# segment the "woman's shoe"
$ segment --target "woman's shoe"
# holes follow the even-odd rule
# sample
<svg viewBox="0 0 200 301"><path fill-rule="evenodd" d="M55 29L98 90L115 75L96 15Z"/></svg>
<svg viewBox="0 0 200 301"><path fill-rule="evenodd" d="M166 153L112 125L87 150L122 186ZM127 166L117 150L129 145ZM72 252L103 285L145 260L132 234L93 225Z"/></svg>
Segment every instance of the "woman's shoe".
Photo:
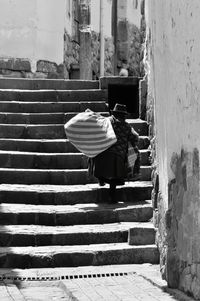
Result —
<svg viewBox="0 0 200 301"><path fill-rule="evenodd" d="M99 186L105 186L105 182L104 182L101 180L99 180Z"/></svg>

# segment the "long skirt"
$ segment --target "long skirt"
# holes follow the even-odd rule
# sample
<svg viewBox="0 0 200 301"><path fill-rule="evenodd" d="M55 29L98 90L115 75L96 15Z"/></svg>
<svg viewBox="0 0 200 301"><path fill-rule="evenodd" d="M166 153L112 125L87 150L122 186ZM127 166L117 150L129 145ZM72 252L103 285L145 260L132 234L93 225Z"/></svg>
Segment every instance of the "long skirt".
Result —
<svg viewBox="0 0 200 301"><path fill-rule="evenodd" d="M88 164L88 168L89 174L99 179L99 181L100 181L111 184L112 183L116 185L124 185L124 182L127 175L127 167L125 163L125 159L122 158L122 157L115 153L107 151L106 151L102 153L91 159L90 157Z"/></svg>

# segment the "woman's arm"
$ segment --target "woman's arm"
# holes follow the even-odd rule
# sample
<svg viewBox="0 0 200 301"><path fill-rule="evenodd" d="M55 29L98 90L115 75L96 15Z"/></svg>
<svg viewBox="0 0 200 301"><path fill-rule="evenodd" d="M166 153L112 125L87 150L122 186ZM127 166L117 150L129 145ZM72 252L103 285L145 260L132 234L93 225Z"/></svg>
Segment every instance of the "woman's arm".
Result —
<svg viewBox="0 0 200 301"><path fill-rule="evenodd" d="M130 132L129 137L128 141L129 140L133 147L137 146L139 142L139 135L131 126L130 128Z"/></svg>

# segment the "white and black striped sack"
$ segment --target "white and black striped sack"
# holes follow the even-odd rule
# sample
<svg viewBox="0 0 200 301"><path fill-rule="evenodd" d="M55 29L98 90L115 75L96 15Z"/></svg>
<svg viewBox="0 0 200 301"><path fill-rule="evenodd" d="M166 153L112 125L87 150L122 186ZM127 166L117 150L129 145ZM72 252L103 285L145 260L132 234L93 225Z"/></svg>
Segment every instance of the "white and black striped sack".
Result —
<svg viewBox="0 0 200 301"><path fill-rule="evenodd" d="M90 158L94 157L107 149L111 146L116 143L117 139L110 120L109 117L105 117L88 109L84 112L79 113L67 122L64 126L65 131L66 135L69 140L79 151L83 153Z"/></svg>

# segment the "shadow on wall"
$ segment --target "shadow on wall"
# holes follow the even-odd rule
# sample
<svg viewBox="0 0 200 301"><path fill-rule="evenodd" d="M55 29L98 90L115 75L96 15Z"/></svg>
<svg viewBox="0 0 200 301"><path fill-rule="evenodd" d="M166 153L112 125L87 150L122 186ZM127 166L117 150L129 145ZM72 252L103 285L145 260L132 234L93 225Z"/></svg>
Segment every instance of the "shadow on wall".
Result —
<svg viewBox="0 0 200 301"><path fill-rule="evenodd" d="M169 203L168 210L165 217L166 221L167 245L167 251L166 260L161 261L166 264L166 276L169 287L174 288L178 288L187 293L191 294L196 298L200 299L200 291L197 287L200 280L197 272L200 267L199 262L199 234L200 230L199 225L199 212L200 208L199 201L200 196L199 185L200 176L199 153L198 149L194 148L193 152L186 152L183 148L179 156L176 152L172 155L171 162L171 168L175 177L169 184Z"/></svg>

